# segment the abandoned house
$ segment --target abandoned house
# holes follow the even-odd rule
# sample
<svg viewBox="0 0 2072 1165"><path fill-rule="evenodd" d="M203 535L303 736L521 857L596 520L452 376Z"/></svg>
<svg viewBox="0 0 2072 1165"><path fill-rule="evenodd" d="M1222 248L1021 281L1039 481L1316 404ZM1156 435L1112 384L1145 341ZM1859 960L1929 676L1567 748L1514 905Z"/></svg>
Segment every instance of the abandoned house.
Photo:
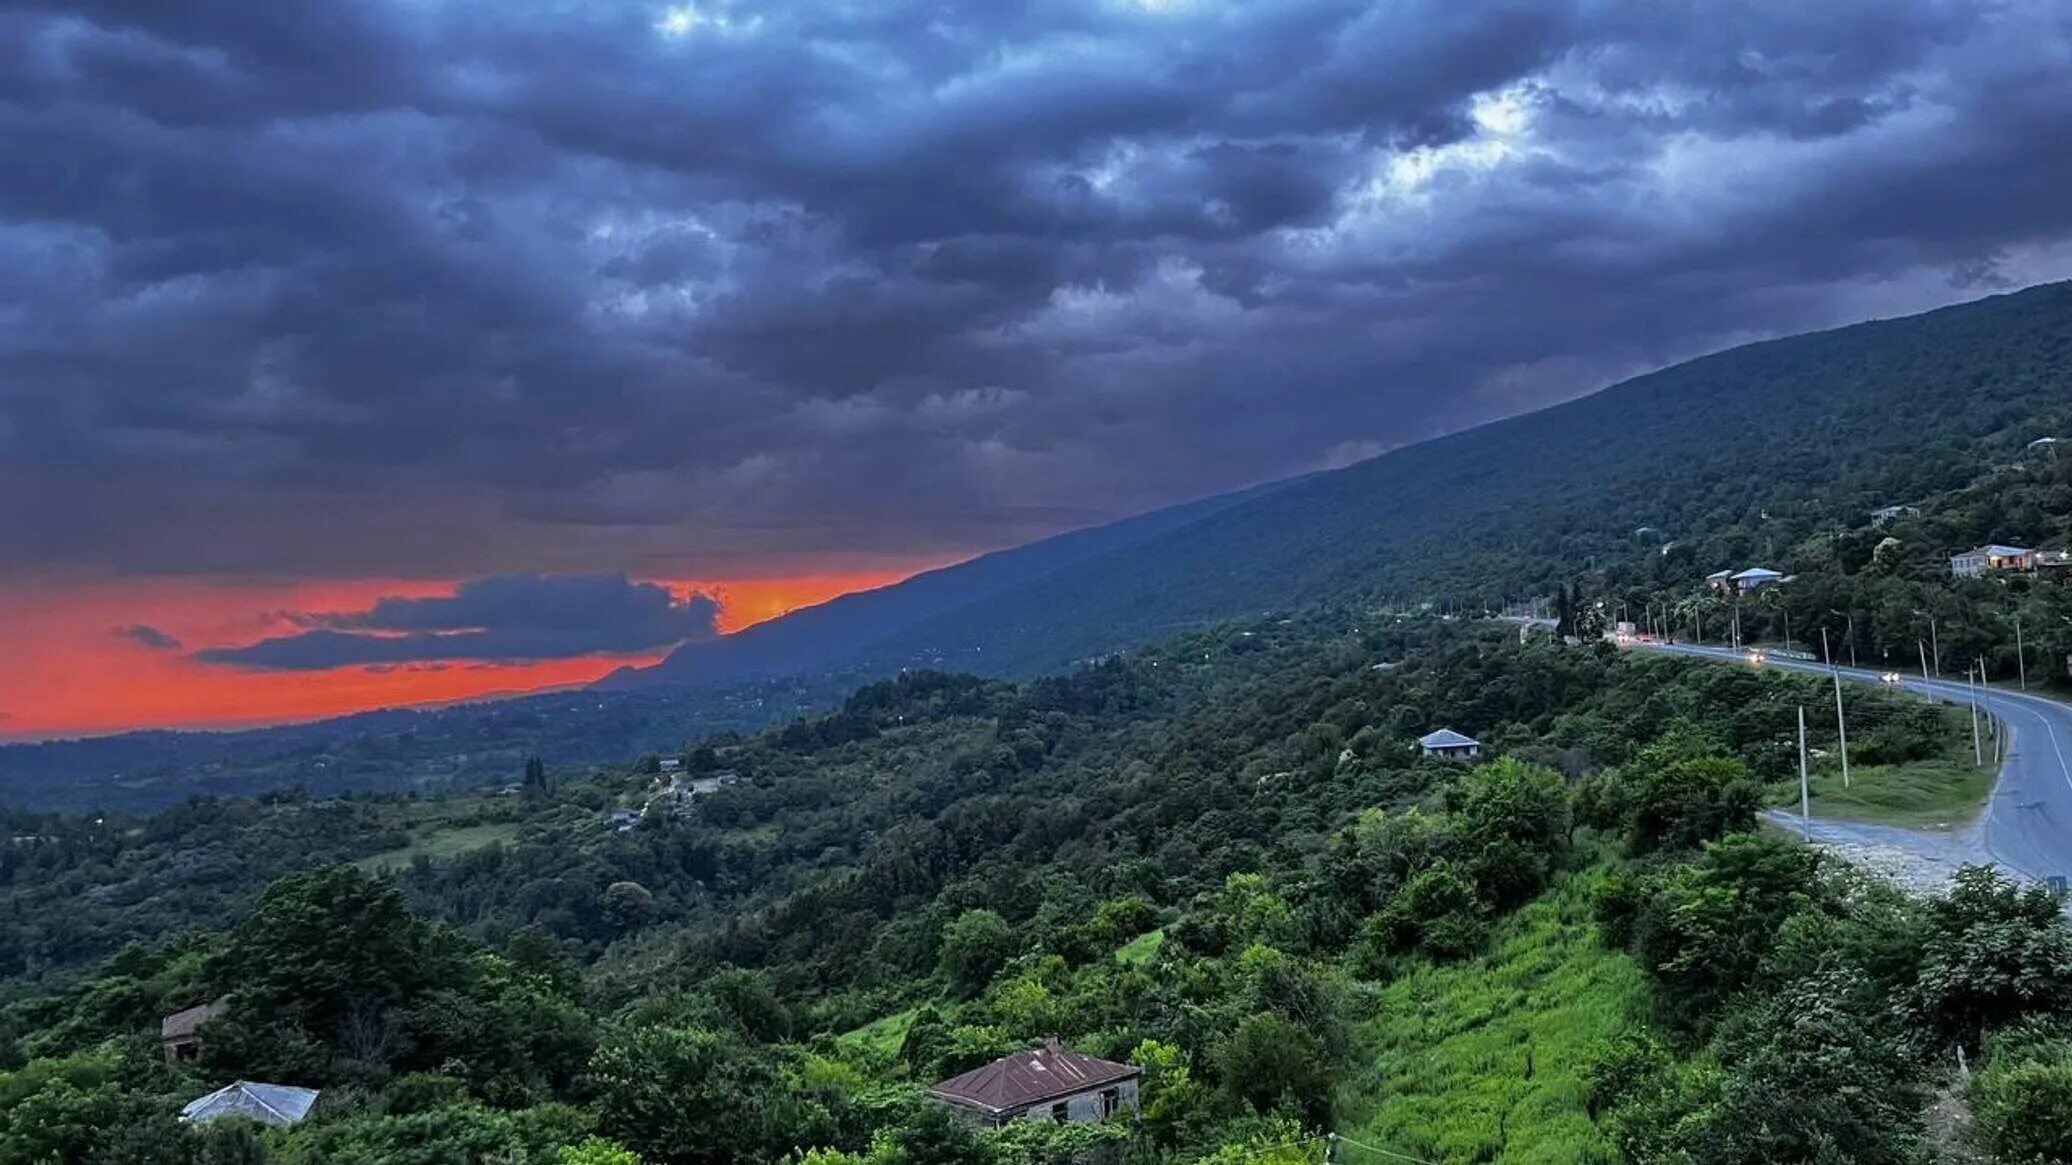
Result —
<svg viewBox="0 0 2072 1165"><path fill-rule="evenodd" d="M1136 1109L1141 1071L1138 1067L1068 1051L1053 1035L1037 1049L1016 1053L936 1084L929 1091L930 1097L949 1105L973 1122L993 1128L1017 1119L1059 1122L1093 1122Z"/></svg>

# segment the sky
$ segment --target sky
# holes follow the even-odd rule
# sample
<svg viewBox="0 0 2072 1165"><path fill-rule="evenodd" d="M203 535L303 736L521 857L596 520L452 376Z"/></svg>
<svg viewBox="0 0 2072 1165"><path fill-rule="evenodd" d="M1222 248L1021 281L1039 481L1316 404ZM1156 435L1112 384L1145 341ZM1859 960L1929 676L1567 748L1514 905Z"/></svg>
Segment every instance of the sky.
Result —
<svg viewBox="0 0 2072 1165"><path fill-rule="evenodd" d="M0 4L0 511L0 734L45 735L146 725L246 723L580 681L816 599L1058 531L1358 458L1581 394L1632 374L1746 340L1917 310L2072 274L2072 8L2056 0L1753 0L1728 6L1668 0L1124 0L567 3L532 0L86 0Z"/></svg>

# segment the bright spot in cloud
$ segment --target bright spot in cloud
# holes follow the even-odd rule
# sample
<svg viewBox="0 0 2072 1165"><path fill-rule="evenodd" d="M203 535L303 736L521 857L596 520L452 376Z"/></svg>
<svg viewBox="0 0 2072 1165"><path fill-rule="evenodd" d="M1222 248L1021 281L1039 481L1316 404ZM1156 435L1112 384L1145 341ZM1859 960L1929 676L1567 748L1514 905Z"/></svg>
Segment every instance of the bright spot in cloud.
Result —
<svg viewBox="0 0 2072 1165"><path fill-rule="evenodd" d="M673 38L683 38L704 29L721 35L753 32L762 22L762 17L757 15L741 20L715 6L686 3L666 8L655 26L658 32Z"/></svg>

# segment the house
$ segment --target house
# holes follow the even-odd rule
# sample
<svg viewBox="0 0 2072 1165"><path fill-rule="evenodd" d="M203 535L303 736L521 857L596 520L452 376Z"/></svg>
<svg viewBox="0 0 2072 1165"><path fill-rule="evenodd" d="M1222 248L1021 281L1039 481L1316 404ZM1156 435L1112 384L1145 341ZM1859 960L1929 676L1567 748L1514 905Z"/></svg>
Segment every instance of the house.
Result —
<svg viewBox="0 0 2072 1165"><path fill-rule="evenodd" d="M1724 593L1731 592L1733 588L1733 578L1734 572L1730 569L1725 569L1708 574L1705 579L1705 584L1708 590Z"/></svg>
<svg viewBox="0 0 2072 1165"><path fill-rule="evenodd" d="M1917 507L1909 505L1889 505L1870 512L1871 526L1877 527L1899 518L1917 515L1919 511Z"/></svg>
<svg viewBox="0 0 2072 1165"><path fill-rule="evenodd" d="M1986 574L2033 569L2036 552L2032 549L2015 547L1999 544L1988 544L1951 557L1950 568L1953 577L1966 578L1980 577Z"/></svg>
<svg viewBox="0 0 2072 1165"><path fill-rule="evenodd" d="M1735 590L1741 593L1750 593L1772 584L1783 581L1785 577L1781 572L1760 567L1753 567L1731 575Z"/></svg>
<svg viewBox="0 0 2072 1165"><path fill-rule="evenodd" d="M1448 728L1442 728L1420 738L1418 742L1423 755L1459 760L1472 759L1479 756L1480 744L1474 739Z"/></svg>
<svg viewBox="0 0 2072 1165"><path fill-rule="evenodd" d="M222 1014L226 1007L222 999L193 1006L163 1017L161 1021L161 1045L167 1065L175 1065L197 1059L201 1048L198 1031L202 1025Z"/></svg>
<svg viewBox="0 0 2072 1165"><path fill-rule="evenodd" d="M615 832L628 832L639 825L643 816L641 811L623 808L614 810L607 815L607 822Z"/></svg>
<svg viewBox="0 0 2072 1165"><path fill-rule="evenodd" d="M682 761L680 757L666 757L660 759L658 771L663 774L676 773L682 769Z"/></svg>
<svg viewBox="0 0 2072 1165"><path fill-rule="evenodd" d="M279 1127L297 1124L306 1117L319 1095L317 1090L283 1085L238 1081L191 1102L182 1109L178 1119L183 1123L202 1124L223 1117L236 1116Z"/></svg>
<svg viewBox="0 0 2072 1165"><path fill-rule="evenodd" d="M927 1093L931 1098L948 1105L973 1123L993 1128L1018 1119L1063 1123L1099 1121L1137 1107L1141 1070L1135 1066L1067 1051L1053 1035L1039 1048L1013 1054L934 1085Z"/></svg>
<svg viewBox="0 0 2072 1165"><path fill-rule="evenodd" d="M2060 550L2038 550L2032 555L2031 568L2039 572L2051 572L2072 571L2072 551Z"/></svg>

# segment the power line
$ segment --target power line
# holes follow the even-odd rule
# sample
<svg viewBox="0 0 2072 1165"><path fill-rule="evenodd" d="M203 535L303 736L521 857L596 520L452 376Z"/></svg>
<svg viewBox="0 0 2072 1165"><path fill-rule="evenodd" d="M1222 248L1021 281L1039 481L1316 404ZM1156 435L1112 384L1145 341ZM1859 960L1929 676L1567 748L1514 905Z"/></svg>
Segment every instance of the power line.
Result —
<svg viewBox="0 0 2072 1165"><path fill-rule="evenodd" d="M1385 1157L1418 1165L1438 1165L1424 1159L1369 1145L1340 1134L1333 1133L1329 1135L1331 1140L1344 1143Z"/></svg>

